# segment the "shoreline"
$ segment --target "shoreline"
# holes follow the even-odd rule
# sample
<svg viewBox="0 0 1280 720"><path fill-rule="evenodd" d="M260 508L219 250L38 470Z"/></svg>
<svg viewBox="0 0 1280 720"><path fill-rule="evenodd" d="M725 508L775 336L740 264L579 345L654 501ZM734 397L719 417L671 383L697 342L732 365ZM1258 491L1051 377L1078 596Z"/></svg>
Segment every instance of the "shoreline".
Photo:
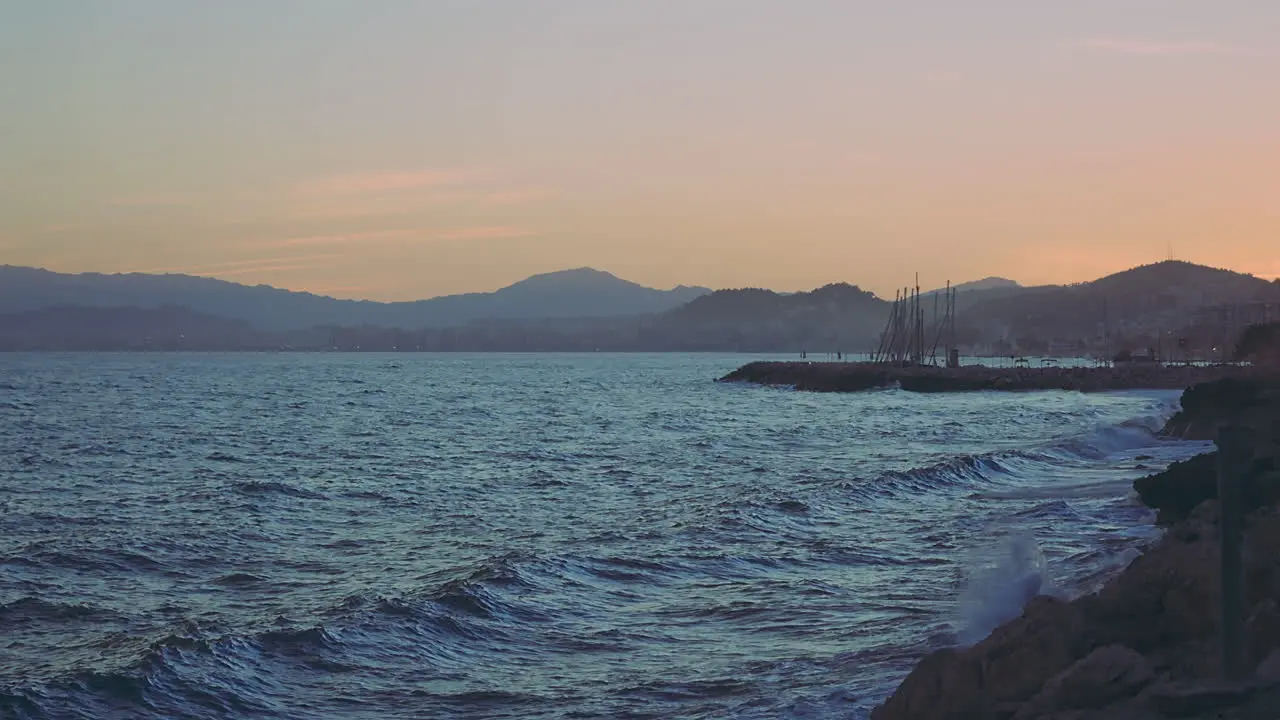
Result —
<svg viewBox="0 0 1280 720"><path fill-rule="evenodd" d="M898 367L869 363L791 362L759 361L747 364L720 378L717 382L742 382L759 385L787 387L810 392L859 392L890 388L925 393L990 391L1033 391L1056 390L1091 392L1130 390L1177 390L1221 380L1250 378L1259 375L1255 368L1235 365L1196 366L1192 365L1167 366L1001 368L982 366L964 366L957 368L926 366Z"/></svg>
<svg viewBox="0 0 1280 720"><path fill-rule="evenodd" d="M1183 393L1183 409L1166 424L1163 434L1186 439L1204 439L1219 423L1228 422L1252 428L1251 463L1241 481L1244 524L1246 679L1223 681L1216 595L1219 582L1218 506L1214 452L1202 454L1134 482L1140 501L1159 512L1158 522L1165 534L1098 591L1066 601L1045 596L1033 597L1020 614L971 647L942 649L924 656L891 696L871 713L872 720L940 720L958 718L1096 720L1188 718L1274 718L1280 703L1280 446L1280 379L1230 379L1194 385Z"/></svg>

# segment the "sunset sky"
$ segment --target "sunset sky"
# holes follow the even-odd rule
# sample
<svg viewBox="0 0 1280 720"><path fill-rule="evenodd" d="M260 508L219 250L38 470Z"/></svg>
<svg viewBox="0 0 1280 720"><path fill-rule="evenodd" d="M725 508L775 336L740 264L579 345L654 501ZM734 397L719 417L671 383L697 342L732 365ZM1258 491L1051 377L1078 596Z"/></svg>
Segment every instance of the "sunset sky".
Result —
<svg viewBox="0 0 1280 720"><path fill-rule="evenodd" d="M223 0L219 2L34 0L0 7L0 263L78 272L184 272L347 297L406 299L497 288L535 273L589 265L647 285L761 286L790 291L845 280L889 296L917 271L929 286L999 274L1027 283L1081 281L1168 256L1273 277L1280 275L1280 3L1273 0L874 0Z"/></svg>

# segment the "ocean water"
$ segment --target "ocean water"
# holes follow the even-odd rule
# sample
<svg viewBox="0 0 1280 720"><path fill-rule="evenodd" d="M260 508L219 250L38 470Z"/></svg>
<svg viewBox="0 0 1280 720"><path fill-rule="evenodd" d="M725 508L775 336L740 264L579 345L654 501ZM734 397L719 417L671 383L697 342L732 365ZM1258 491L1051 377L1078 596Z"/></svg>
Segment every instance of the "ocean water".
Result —
<svg viewBox="0 0 1280 720"><path fill-rule="evenodd" d="M973 642L1037 592L1079 594L1116 572L1155 531L1128 487L1132 479L1204 448L1152 435L1176 406L1177 393L912 395L907 393L813 394L712 382L750 357L706 355L0 355L0 718L859 718L887 694L923 654L936 647Z"/></svg>

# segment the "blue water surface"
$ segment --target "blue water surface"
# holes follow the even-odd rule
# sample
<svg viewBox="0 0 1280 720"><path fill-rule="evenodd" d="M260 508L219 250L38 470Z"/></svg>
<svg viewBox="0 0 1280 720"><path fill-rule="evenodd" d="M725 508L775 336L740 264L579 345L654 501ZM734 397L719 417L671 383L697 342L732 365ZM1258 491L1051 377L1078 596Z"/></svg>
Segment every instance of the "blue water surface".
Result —
<svg viewBox="0 0 1280 720"><path fill-rule="evenodd" d="M808 394L712 381L751 358L725 355L348 355L344 354L0 355L0 718L693 718L862 717L931 649L963 641L972 617L963 600L996 605L1003 538L1032 538L1053 591L1071 594L1095 587L1151 536L1150 515L1132 499L1131 480L1202 448L1151 435L1176 404L1177 393Z"/></svg>

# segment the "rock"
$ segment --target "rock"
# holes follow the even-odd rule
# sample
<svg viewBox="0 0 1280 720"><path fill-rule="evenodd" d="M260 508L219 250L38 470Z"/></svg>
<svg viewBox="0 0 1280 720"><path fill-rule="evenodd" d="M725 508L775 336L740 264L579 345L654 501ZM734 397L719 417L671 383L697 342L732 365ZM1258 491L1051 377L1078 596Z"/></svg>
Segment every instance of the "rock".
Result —
<svg viewBox="0 0 1280 720"><path fill-rule="evenodd" d="M1156 689L1150 697L1155 709L1167 717L1193 717L1210 713L1216 713L1245 704L1256 694L1259 688L1252 684L1232 684L1215 681L1170 685Z"/></svg>
<svg viewBox="0 0 1280 720"><path fill-rule="evenodd" d="M996 629L987 639L968 649L938 651L925 658L889 699L872 713L873 720L946 720L956 718L1008 717L1019 704L1035 695L1047 681L1085 655L1091 648L1088 632L1081 613L1070 604L1054 598L1042 596L1030 601L1020 617Z"/></svg>
<svg viewBox="0 0 1280 720"><path fill-rule="evenodd" d="M1164 471L1135 480L1133 486L1143 504L1158 511L1157 524L1170 525L1188 517L1193 509L1203 502L1217 497L1217 451L1172 464ZM1241 492L1242 508L1246 513L1280 503L1280 472L1275 471L1275 461L1271 458L1258 458L1253 461L1250 471L1239 481L1243 483Z"/></svg>
<svg viewBox="0 0 1280 720"><path fill-rule="evenodd" d="M1254 663L1263 662L1270 656L1280 651L1280 607L1273 598L1265 598L1254 609L1246 621L1245 635L1249 657Z"/></svg>
<svg viewBox="0 0 1280 720"><path fill-rule="evenodd" d="M1159 511L1158 523L1167 525L1185 519L1195 507L1206 500L1217 498L1217 452L1211 452L1196 456L1188 460L1174 463L1162 472L1134 480L1133 486L1141 501L1149 507Z"/></svg>
<svg viewBox="0 0 1280 720"><path fill-rule="evenodd" d="M1109 645L1095 650L1087 656L1047 682L1038 694L1015 715L1015 720L1030 720L1067 711L1104 707L1116 701L1134 697L1156 678L1148 662L1134 650L1120 645Z"/></svg>
<svg viewBox="0 0 1280 720"><path fill-rule="evenodd" d="M1260 681L1271 684L1280 684L1280 648L1271 651L1263 661L1258 666L1254 674Z"/></svg>
<svg viewBox="0 0 1280 720"><path fill-rule="evenodd" d="M1100 644L1120 644L1145 655L1182 643L1210 638L1216 631L1214 594L1217 586L1218 548L1216 540L1217 503L1210 501L1200 505L1188 519L1171 529L1158 544L1136 559L1119 575L1094 595L1079 598L1076 603L1096 633Z"/></svg>
<svg viewBox="0 0 1280 720"><path fill-rule="evenodd" d="M1222 379L1194 384L1186 389L1181 396L1181 410L1165 425L1164 434L1191 440L1215 440L1217 425L1226 420L1233 420L1262 404L1267 404L1272 400L1268 395L1271 383L1251 378L1227 377Z"/></svg>

